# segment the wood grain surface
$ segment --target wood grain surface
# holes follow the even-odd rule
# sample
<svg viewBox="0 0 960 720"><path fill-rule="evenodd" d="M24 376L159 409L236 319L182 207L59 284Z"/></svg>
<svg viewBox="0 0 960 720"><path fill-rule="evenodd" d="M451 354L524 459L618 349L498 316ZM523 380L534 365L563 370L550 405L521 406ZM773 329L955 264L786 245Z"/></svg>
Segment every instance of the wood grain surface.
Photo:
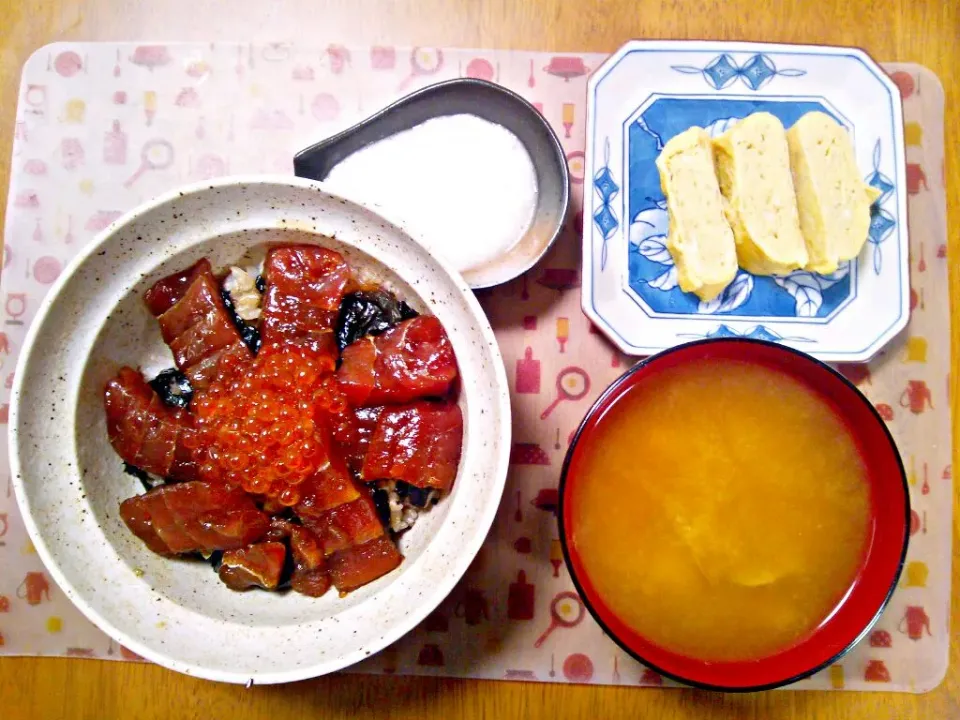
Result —
<svg viewBox="0 0 960 720"><path fill-rule="evenodd" d="M960 257L960 157L950 150L960 142L960 1L947 0L783 0L775 5L749 0L659 0L330 0L229 0L0 0L0 196L5 206L19 77L22 65L33 50L52 41L143 40L283 40L325 46L328 42L602 52L611 51L630 38L713 39L860 45L879 60L918 62L936 71L945 88L949 246L950 258ZM232 718L462 718L644 717L664 720L734 718L960 718L960 652L953 642L949 674L939 688L925 695L840 692L772 692L749 695L724 695L688 690L665 690L385 677L337 676L280 687L240 688L196 680L150 665L70 659L0 658L0 718ZM954 588L960 573L960 511L954 498ZM951 263L951 304L956 318L960 287L955 261ZM958 357L959 322L952 331L953 358ZM960 619L954 602L951 625L956 638ZM951 405L958 416L956 385Z"/></svg>

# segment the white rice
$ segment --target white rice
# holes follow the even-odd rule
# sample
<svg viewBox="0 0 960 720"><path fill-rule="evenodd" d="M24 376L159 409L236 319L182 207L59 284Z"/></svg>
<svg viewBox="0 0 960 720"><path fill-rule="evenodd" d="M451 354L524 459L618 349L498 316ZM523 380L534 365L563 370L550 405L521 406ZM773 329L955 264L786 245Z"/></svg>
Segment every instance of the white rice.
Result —
<svg viewBox="0 0 960 720"><path fill-rule="evenodd" d="M391 530L396 533L408 529L414 525L418 517L420 509L408 504L400 496L396 490L394 481L383 481L377 485L378 489L384 490L388 496L388 504L390 512L389 523Z"/></svg>
<svg viewBox="0 0 960 720"><path fill-rule="evenodd" d="M233 266L223 282L223 287L229 294L238 317L247 322L258 320L261 314L261 295L256 286L255 277L239 267Z"/></svg>

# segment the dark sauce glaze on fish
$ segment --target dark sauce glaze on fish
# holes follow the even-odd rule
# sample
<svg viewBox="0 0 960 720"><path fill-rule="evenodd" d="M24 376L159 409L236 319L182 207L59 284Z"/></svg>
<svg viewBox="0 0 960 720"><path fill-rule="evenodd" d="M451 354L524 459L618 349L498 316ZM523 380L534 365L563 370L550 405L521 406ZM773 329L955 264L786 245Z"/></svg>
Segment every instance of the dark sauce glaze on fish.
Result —
<svg viewBox="0 0 960 720"><path fill-rule="evenodd" d="M153 551L169 557L203 558L230 589L290 590L318 598L333 584L343 595L382 576L403 562L390 524L399 502L413 514L436 503L450 488L460 460L462 418L454 400L457 362L441 324L434 317L422 316L388 290L359 284L342 255L315 245L272 246L255 284L262 297L260 322L244 322L206 260L157 282L144 298L178 364L148 382L135 370L125 367L106 386L104 398L109 439L129 473L139 478L146 491L121 503L121 519ZM289 425L294 406L299 418Z"/></svg>

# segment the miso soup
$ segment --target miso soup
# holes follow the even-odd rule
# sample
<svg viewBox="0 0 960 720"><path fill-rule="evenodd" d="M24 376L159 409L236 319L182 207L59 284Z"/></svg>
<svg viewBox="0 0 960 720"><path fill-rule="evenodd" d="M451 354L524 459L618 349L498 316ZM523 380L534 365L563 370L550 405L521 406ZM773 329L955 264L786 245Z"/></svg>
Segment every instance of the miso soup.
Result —
<svg viewBox="0 0 960 720"><path fill-rule="evenodd" d="M870 494L866 467L855 441L826 398L789 375L764 366L728 359L717 359L706 363L668 367L623 393L578 446L577 481L570 491L570 541L591 584L613 614L643 637L669 651L704 660L725 661L754 659L776 653L805 638L832 613L853 583L864 558L871 529Z"/></svg>

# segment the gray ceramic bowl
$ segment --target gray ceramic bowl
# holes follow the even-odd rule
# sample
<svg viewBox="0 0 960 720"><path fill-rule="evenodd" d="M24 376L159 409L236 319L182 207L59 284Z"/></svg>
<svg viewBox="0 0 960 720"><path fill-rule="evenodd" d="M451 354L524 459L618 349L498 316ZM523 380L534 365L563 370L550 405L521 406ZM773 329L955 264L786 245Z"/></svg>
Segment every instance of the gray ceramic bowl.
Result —
<svg viewBox="0 0 960 720"><path fill-rule="evenodd" d="M538 187L538 197L533 221L525 235L513 249L483 266L465 271L463 275L469 286L476 289L494 286L515 278L535 265L552 245L561 230L569 204L569 178L567 162L558 138L549 124L533 106L517 94L497 84L475 79L455 79L427 86L403 98L356 125L298 153L294 159L295 175L315 180L325 180L334 167L350 155L372 144L436 117L464 114L470 114L500 125L512 132L525 146L534 164Z"/></svg>

